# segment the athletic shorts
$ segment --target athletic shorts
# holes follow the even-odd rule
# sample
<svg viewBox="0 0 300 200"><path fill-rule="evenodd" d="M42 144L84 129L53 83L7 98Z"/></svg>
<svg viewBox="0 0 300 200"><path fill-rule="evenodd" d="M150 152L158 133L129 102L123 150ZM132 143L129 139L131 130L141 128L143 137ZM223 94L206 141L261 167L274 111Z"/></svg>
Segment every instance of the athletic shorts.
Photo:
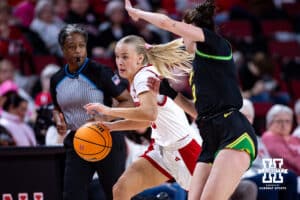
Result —
<svg viewBox="0 0 300 200"><path fill-rule="evenodd" d="M195 139L188 135L184 138L173 144L167 147L163 147L158 145L153 141L145 152L142 156L146 159L157 169L163 174L171 180L174 179L180 186L186 190L188 190L194 169L199 155L201 151L201 146L197 143Z"/></svg>
<svg viewBox="0 0 300 200"><path fill-rule="evenodd" d="M236 110L216 114L212 117L203 118L197 119L197 124L200 131L201 136L203 140L202 151L198 159L198 162L213 163L215 158L221 149L232 149L241 150L247 152L250 156L251 162L256 158L257 152L257 141L254 129L252 126L242 113Z"/></svg>

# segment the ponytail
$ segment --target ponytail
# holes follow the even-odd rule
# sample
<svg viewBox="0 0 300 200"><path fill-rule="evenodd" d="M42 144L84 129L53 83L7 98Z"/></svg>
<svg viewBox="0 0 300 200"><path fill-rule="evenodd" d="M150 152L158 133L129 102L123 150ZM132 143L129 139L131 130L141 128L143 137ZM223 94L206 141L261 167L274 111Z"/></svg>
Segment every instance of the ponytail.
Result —
<svg viewBox="0 0 300 200"><path fill-rule="evenodd" d="M192 62L194 55L187 52L184 48L183 44L182 39L177 39L167 43L166 44L152 45L147 44L143 38L134 35L130 35L123 38L118 42L129 43L135 45L138 54L144 54L144 59L143 64L145 65L150 64L154 66L162 76L167 78L176 79L176 76L180 76L191 73L192 68Z"/></svg>
<svg viewBox="0 0 300 200"><path fill-rule="evenodd" d="M165 44L155 45L154 45L149 49L147 50L148 62L156 67L160 74L165 77L168 78L174 79L175 76L187 74L191 72L192 68L192 64L191 64L194 57L194 55L190 54L185 50L184 51L183 46L182 39L177 39ZM180 72L178 73L174 73L178 71Z"/></svg>

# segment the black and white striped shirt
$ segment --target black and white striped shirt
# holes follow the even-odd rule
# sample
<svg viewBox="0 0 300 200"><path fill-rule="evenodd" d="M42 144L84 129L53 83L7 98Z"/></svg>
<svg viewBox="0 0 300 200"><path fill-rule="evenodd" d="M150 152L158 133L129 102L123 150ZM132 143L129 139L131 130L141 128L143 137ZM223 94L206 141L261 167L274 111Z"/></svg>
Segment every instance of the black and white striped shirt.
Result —
<svg viewBox="0 0 300 200"><path fill-rule="evenodd" d="M123 91L127 89L127 83L111 70L110 68L97 63L86 58L84 64L74 73L70 73L68 69L68 65L65 66L51 78L51 86L50 84L51 94L54 105L62 111L69 129L74 131L86 122L90 117L86 114L86 110L83 108L84 104L98 102L106 105L111 106L112 97L118 97Z"/></svg>

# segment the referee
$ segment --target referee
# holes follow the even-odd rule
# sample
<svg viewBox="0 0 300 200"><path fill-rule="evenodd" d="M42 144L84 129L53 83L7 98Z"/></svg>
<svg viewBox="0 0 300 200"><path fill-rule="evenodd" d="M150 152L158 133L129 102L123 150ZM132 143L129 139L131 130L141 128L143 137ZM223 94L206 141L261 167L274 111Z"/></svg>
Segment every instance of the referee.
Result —
<svg viewBox="0 0 300 200"><path fill-rule="evenodd" d="M116 132L112 134L113 142L111 153L103 160L96 162L88 162L80 158L74 150L73 145L74 134L79 127L88 121L90 117L86 112L82 105L93 102L99 102L111 106L113 97L118 101L118 106L133 106L132 100L127 89L127 84L116 74L114 74L110 68L94 62L87 57L87 32L80 26L76 24L69 24L61 30L58 40L63 52L67 64L51 78L51 94L55 107L55 111L58 111L58 116L60 120L56 120L56 124L59 134L64 135L70 130L64 140L64 146L66 149L66 155L63 196L64 200L88 200L88 187L96 170L107 199L108 200L112 199L112 188L114 184L125 169L126 149L124 138L124 134Z"/></svg>

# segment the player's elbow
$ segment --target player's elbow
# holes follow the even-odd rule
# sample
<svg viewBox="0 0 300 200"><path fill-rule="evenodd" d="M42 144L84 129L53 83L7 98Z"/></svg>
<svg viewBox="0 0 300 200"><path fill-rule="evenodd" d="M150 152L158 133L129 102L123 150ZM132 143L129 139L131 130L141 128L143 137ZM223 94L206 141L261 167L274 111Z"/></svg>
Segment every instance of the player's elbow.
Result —
<svg viewBox="0 0 300 200"><path fill-rule="evenodd" d="M145 120L150 121L155 121L157 118L158 112L156 108L149 108L145 113Z"/></svg>
<svg viewBox="0 0 300 200"><path fill-rule="evenodd" d="M167 29L168 29L168 28L171 24L171 20L168 16L164 15L162 15L160 23L160 28Z"/></svg>
<svg viewBox="0 0 300 200"><path fill-rule="evenodd" d="M157 118L157 113L158 115L157 111L157 110L153 112L149 119L151 121L155 121Z"/></svg>

